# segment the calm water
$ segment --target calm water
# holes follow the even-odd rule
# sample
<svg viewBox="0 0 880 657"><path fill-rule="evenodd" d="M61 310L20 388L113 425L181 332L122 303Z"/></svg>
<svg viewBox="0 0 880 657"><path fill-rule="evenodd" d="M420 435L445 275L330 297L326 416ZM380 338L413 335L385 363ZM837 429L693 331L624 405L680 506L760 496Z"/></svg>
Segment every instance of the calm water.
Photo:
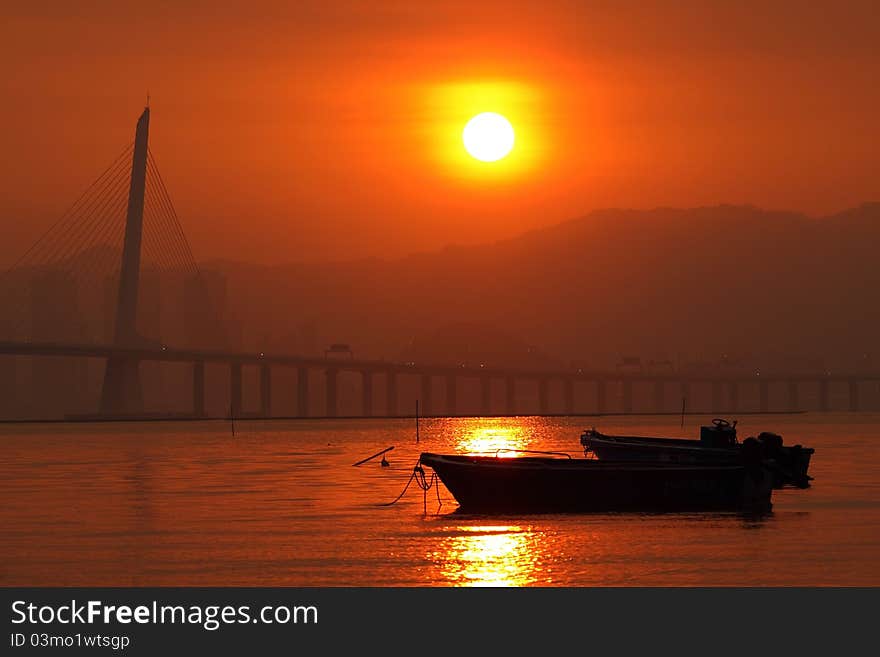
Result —
<svg viewBox="0 0 880 657"><path fill-rule="evenodd" d="M802 585L880 585L880 417L876 413L741 417L741 437L766 429L780 432L788 445L798 442L815 447L813 489L775 491L773 513L757 520L733 514L481 516L458 515L452 497L441 488L442 508L431 490L425 517L421 491L414 486L397 505L381 507L401 493L421 450L493 450L498 447L565 450L578 455L580 430L594 423L603 431L694 436L703 418L689 418L683 433L676 417L428 420L422 423L422 445L416 445L412 421L239 422L235 438L224 423L52 425L7 425L0 427L0 524L0 585ZM374 462L355 469L351 463L391 444L390 469Z"/></svg>

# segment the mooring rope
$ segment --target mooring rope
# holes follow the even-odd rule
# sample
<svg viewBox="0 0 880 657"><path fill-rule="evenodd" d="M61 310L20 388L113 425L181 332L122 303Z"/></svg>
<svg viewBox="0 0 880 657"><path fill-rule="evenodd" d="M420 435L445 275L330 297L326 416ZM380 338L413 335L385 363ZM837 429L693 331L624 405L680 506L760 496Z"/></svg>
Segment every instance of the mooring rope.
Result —
<svg viewBox="0 0 880 657"><path fill-rule="evenodd" d="M439 492L439 479L436 474L436 472L432 472L430 479L427 478L423 468L418 461L413 469L413 471L402 492L392 501L388 503L382 503L378 506L389 506L393 505L402 499L405 495L414 479L417 485L423 492L424 513L427 514L427 508L426 504L427 493L432 487L435 488L438 504L438 510L442 506L442 502Z"/></svg>
<svg viewBox="0 0 880 657"><path fill-rule="evenodd" d="M406 485L400 495L392 501L388 503L382 503L378 506L389 506L393 505L401 499L403 498L416 475L415 471L419 466L417 465L410 477Z"/></svg>

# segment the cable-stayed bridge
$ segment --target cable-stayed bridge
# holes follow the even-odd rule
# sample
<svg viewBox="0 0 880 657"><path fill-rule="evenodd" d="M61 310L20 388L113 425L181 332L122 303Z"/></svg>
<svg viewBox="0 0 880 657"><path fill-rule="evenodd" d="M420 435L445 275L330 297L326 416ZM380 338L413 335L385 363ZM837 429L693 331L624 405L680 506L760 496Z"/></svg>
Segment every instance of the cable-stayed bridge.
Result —
<svg viewBox="0 0 880 657"><path fill-rule="evenodd" d="M692 374L669 372L557 370L538 371L245 352L234 348L224 334L224 284L200 272L149 143L150 108L145 108L137 123L135 137L62 216L0 278L0 410L8 417L41 417L41 398L51 392L71 400L63 415L107 419L170 415L171 409L147 410L144 397L144 371L159 363L176 364L174 380L151 380L151 386L187 388L186 403L174 416L205 417L208 413L206 368L221 368L224 381L217 405L237 417L248 415L273 417L273 399L286 398L294 402L293 411L284 415L336 417L340 415L340 377L354 377L358 404L346 415L411 415L413 397L420 400L424 415L546 414L664 412L679 408L683 399L688 409L710 412L795 411L805 408L862 410L868 388L877 389L880 373L726 373ZM246 408L247 371L256 372L257 408ZM24 394L17 366L30 358L31 395ZM462 389L470 387L479 402L466 411L459 402ZM100 380L100 390L90 394L85 383L88 367ZM281 390L272 384L281 370L295 374Z"/></svg>

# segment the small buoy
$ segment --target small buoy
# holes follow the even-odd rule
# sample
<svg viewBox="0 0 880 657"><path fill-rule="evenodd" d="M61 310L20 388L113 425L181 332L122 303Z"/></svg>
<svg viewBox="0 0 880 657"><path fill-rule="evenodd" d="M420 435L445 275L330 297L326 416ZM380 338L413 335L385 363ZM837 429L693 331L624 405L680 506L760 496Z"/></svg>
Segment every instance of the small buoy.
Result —
<svg viewBox="0 0 880 657"><path fill-rule="evenodd" d="M387 460L383 454L383 457L380 463L381 467L388 467L391 465L390 464Z"/></svg>

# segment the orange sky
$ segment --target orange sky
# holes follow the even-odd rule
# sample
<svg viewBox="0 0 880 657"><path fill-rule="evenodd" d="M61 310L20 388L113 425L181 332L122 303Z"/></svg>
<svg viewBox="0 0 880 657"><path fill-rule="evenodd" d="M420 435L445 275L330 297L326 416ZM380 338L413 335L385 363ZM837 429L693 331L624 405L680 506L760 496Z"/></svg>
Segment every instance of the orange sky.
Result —
<svg viewBox="0 0 880 657"><path fill-rule="evenodd" d="M499 239L605 207L689 206L727 202L826 213L880 197L880 85L880 23L875 2L533 2L238 2L192 3L114 1L30 3L5 8L0 28L2 177L0 262L8 263L39 235L130 141L148 89L152 97L151 145L198 258L230 257L265 262L407 253L446 245ZM507 114L517 131L517 146L507 161L480 167L464 156L458 135L467 118L481 110Z"/></svg>

